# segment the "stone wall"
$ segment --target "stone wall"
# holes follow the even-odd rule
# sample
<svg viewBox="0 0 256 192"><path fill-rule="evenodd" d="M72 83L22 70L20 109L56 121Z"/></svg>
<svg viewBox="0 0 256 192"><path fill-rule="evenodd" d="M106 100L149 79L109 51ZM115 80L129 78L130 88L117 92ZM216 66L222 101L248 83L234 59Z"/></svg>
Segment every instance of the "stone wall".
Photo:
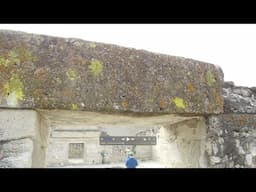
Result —
<svg viewBox="0 0 256 192"><path fill-rule="evenodd" d="M224 114L226 115L213 116L209 118L209 127L207 137L207 141L206 154L208 157L208 167L225 168L234 168L232 167L241 168L239 167L256 168L256 115L246 114Z"/></svg>
<svg viewBox="0 0 256 192"><path fill-rule="evenodd" d="M241 87L237 87L231 82L226 82L223 88L224 106L225 114L210 116L208 119L208 126L206 150L206 155L207 159L208 167L223 168L238 168L242 167L251 168L256 168L256 99L256 93L254 88Z"/></svg>
<svg viewBox="0 0 256 192"><path fill-rule="evenodd" d="M235 113L252 114L256 114L256 88L254 87L251 88L239 86L235 86L233 82L225 82L223 86L222 94L224 99L224 113Z"/></svg>

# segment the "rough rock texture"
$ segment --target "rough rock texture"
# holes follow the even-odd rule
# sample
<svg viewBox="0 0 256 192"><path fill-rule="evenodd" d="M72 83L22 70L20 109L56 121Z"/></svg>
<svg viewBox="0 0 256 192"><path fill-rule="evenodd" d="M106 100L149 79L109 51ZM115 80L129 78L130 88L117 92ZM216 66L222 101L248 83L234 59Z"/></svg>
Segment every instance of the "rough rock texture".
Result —
<svg viewBox="0 0 256 192"><path fill-rule="evenodd" d="M225 82L223 86L224 107L224 113L247 113L251 114L256 113L256 88L252 88L237 86L233 85L235 84L231 82Z"/></svg>
<svg viewBox="0 0 256 192"><path fill-rule="evenodd" d="M68 39L1 30L0 33L0 107L15 108L67 109L72 110L103 111L112 111L121 112L125 111L142 112L181 113L206 114L216 114L223 112L223 100L221 92L223 77L221 69L211 64L184 58L153 53L147 51L121 47L114 45L84 41L77 39Z"/></svg>
<svg viewBox="0 0 256 192"><path fill-rule="evenodd" d="M209 128L207 134L206 154L208 161L208 167L223 168L240 168L244 167L251 168L255 168L256 166L256 115L244 114L225 114L223 115L213 116L209 118Z"/></svg>
<svg viewBox="0 0 256 192"><path fill-rule="evenodd" d="M1 109L0 112L0 167L12 167L16 168L18 167L22 168L31 167L45 167L45 146L48 145L44 135L48 127L42 127L39 131L39 123L42 124L41 119L40 122L36 111L28 110Z"/></svg>
<svg viewBox="0 0 256 192"><path fill-rule="evenodd" d="M0 141L0 168L31 168L32 166L32 160L33 146L33 142L30 138L26 138L24 139L15 140L7 141Z"/></svg>
<svg viewBox="0 0 256 192"><path fill-rule="evenodd" d="M24 138L32 138L36 135L37 119L37 114L35 111L23 110L17 110L19 111L14 110L10 110L4 109L6 110L0 110L0 141L4 141L21 139Z"/></svg>
<svg viewBox="0 0 256 192"><path fill-rule="evenodd" d="M205 124L205 120L202 116L201 118L188 120L174 124L164 125L166 126L161 126L157 134L157 145L153 147L152 156L153 154L153 159L158 161L162 163L166 168L206 168L205 150L205 146L206 134L207 127Z"/></svg>
<svg viewBox="0 0 256 192"><path fill-rule="evenodd" d="M136 157L139 161L152 160L152 145L145 146L141 145L128 146L126 145L99 145L99 136L103 134L114 136L155 136L160 126L170 125L175 124L175 128L178 138L175 142L170 143L174 149L177 144L179 149L182 149L182 152L172 151L172 163L167 164L179 167L188 167L192 165L196 166L198 161L196 160L200 157L196 153L201 149L197 146L201 141L197 138L201 136L201 127L196 128L198 122L203 120L197 116L190 117L192 116L187 117L170 114L152 116L147 116L135 114L115 114L80 111L54 110L39 110L40 116L45 118L50 128L50 133L47 156L47 167L53 167L73 164L77 163L91 165L105 163L112 163L123 162L127 155L126 152L127 147L133 150L136 155ZM84 153L83 158L76 160L69 158L69 153L70 143L84 143ZM157 153L164 159L169 152L167 146L166 149L163 140L161 147L156 149ZM193 158L184 159L189 156L184 155L188 150L188 154L196 154ZM180 164L174 163L175 159L177 162L180 158ZM192 142L183 142L183 138ZM176 129L176 124L180 125ZM190 130L189 125L193 126ZM202 128L206 130L206 126ZM181 125L185 126L184 129Z"/></svg>

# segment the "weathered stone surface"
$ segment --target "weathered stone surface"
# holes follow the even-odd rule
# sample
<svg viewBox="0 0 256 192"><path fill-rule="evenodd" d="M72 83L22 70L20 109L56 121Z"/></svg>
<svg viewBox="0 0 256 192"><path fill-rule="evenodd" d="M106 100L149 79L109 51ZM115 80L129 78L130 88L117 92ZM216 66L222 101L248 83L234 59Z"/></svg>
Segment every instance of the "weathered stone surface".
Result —
<svg viewBox="0 0 256 192"><path fill-rule="evenodd" d="M25 137L35 138L36 136L36 130L38 126L37 123L37 114L35 111L29 110L11 110L6 109L4 110L0 110L0 141L3 141L16 139L27 138Z"/></svg>
<svg viewBox="0 0 256 192"><path fill-rule="evenodd" d="M199 116L183 116L171 114L152 115L136 114L131 113L121 114L101 113L95 112L79 111L57 110L38 110L40 116L46 119L48 125L53 128L54 127L58 129L64 129L62 128L70 129L71 127L75 127L79 129L84 129L85 127L90 128L94 128L99 127L103 128L112 127L117 127L120 131L120 135L126 129L130 130L126 128L132 125L135 127L148 127L154 125L173 124L191 119L199 119Z"/></svg>
<svg viewBox="0 0 256 192"><path fill-rule="evenodd" d="M223 88L224 108L224 113L243 113L256 114L256 92L254 88L250 88L246 87L236 86L233 84L229 82L225 82Z"/></svg>
<svg viewBox="0 0 256 192"><path fill-rule="evenodd" d="M48 167L64 166L77 163L81 165L92 165L104 163L112 163L123 162L126 157L126 150L128 146L135 154L139 162L147 160L159 161L163 167L174 168L201 167L205 167L204 158L204 151L206 132L205 118L201 117L187 117L175 116L171 114L155 116L145 117L103 114L93 112L75 111L77 112L56 110L52 111L44 110L41 114L48 120L51 128L51 132L49 140L47 162ZM99 137L103 134L114 136L156 136L157 140L157 145L135 145L131 146L127 145L99 145ZM84 144L84 153L80 159L75 159L69 158L70 147L69 143L79 143Z"/></svg>
<svg viewBox="0 0 256 192"><path fill-rule="evenodd" d="M158 156L162 156L162 163L169 167L188 167L199 166L198 162L200 157L199 152L201 148L200 145L205 139L205 134L206 127L204 123L204 118L196 116L181 116L170 114L158 115L154 116L130 114L115 114L80 111L54 110L39 110L40 116L45 118L51 129L50 132L47 157L47 166L52 167L68 165L78 163L92 165L104 163L112 163L123 162L127 155L125 154L127 147L134 150L136 157L139 161L152 160ZM161 140L163 145L159 146L154 150L156 154L152 152L154 146L149 145L145 146L137 145L132 146L126 145L99 145L99 136L103 134L114 136L156 136L161 126L168 126L162 129L169 129L171 125L177 139L173 142L168 143L172 148L178 147L178 151L168 150L165 144L165 140L168 140L169 135L164 136L161 134L165 139ZM69 143L84 143L84 155L82 159L74 160L69 158ZM170 154L172 161L168 163L168 159L165 154ZM192 158L185 154L196 154Z"/></svg>
<svg viewBox="0 0 256 192"><path fill-rule="evenodd" d="M49 126L44 118L38 114L38 122L39 120L38 126L36 129L36 137L33 139L34 149L32 156L32 167L35 168L42 168L46 167L47 150L48 146L49 138Z"/></svg>
<svg viewBox="0 0 256 192"><path fill-rule="evenodd" d="M31 139L27 138L23 139L15 140L13 140L5 142L1 141L0 142L0 167L3 168L31 168L32 166L33 143Z"/></svg>
<svg viewBox="0 0 256 192"><path fill-rule="evenodd" d="M152 152L154 161L157 160L163 164L167 168L202 168L206 167L205 156L205 148L206 130L205 119L201 118L197 120L193 119L185 121L175 124L168 125L160 127L159 131L157 133L157 145L153 146L153 150Z"/></svg>
<svg viewBox="0 0 256 192"><path fill-rule="evenodd" d="M20 110L6 109L2 109L0 112L0 167L45 167L46 150L48 137L48 128L42 118L39 117L36 111L30 110Z"/></svg>
<svg viewBox="0 0 256 192"><path fill-rule="evenodd" d="M241 167L256 168L256 115L242 114L223 114L225 115L211 116L209 119L209 128L207 134L206 150L206 154L208 161L208 167L212 167L219 168L223 167L228 168L243 168Z"/></svg>
<svg viewBox="0 0 256 192"><path fill-rule="evenodd" d="M63 109L97 111L114 111L121 112L125 111L142 112L214 114L223 112L223 100L221 92L223 77L221 69L211 64L184 58L153 53L142 50L138 50L100 43L89 42L77 39L68 39L1 30L0 33L0 107L54 109Z"/></svg>

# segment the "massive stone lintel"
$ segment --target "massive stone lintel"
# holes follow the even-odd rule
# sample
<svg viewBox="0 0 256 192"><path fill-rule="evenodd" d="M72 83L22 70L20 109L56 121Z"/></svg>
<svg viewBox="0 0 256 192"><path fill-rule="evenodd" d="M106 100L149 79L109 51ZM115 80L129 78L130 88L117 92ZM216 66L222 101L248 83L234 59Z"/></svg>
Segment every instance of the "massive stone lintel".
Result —
<svg viewBox="0 0 256 192"><path fill-rule="evenodd" d="M221 94L221 90L223 79L223 74L220 68L214 65L181 57L171 56L112 45L92 42L75 39L69 39L2 30L0 33L0 108L15 108L66 109L92 111L103 111L122 112L127 111L134 112L179 113L208 114L215 114L223 112L223 99Z"/></svg>

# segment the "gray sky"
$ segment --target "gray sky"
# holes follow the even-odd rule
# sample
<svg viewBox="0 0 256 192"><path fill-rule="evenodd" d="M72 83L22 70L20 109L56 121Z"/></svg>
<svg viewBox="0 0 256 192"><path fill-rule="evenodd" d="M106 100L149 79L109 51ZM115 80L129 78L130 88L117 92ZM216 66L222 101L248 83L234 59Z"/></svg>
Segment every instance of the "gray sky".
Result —
<svg viewBox="0 0 256 192"><path fill-rule="evenodd" d="M218 65L223 69L225 81L234 81L236 85L245 86L256 86L256 37L256 24L0 24L0 29L8 29L40 34L64 37L71 37L80 38L86 40L114 44L161 53L195 59Z"/></svg>

